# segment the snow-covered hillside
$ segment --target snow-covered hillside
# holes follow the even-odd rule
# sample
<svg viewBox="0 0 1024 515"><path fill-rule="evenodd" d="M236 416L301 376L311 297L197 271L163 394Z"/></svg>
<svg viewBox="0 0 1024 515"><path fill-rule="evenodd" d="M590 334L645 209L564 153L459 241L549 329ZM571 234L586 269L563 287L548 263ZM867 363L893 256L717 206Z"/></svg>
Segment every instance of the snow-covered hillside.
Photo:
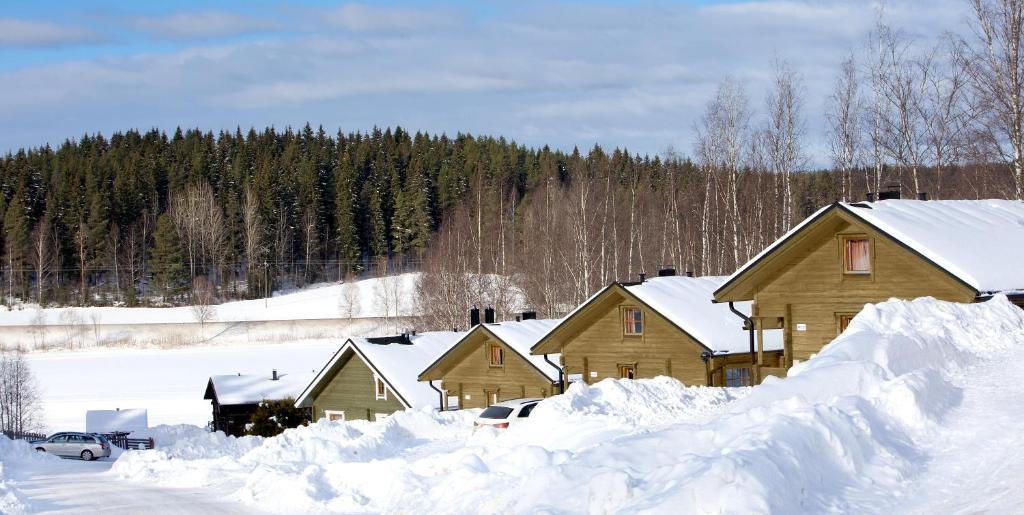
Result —
<svg viewBox="0 0 1024 515"><path fill-rule="evenodd" d="M239 344L282 341L286 339L382 335L396 332L404 327L417 313L417 294L418 272L344 283L315 285L300 290L275 293L272 298L231 302L209 307L204 316L194 307L157 308L95 307L41 308L33 305L22 305L11 310L0 306L0 348L73 349L102 346L165 347L200 344Z"/></svg>
<svg viewBox="0 0 1024 515"><path fill-rule="evenodd" d="M418 272L401 275L367 279L348 283L331 283L315 285L293 291L275 292L271 298L228 302L214 306L212 321L221 322L382 317L389 316L407 316L415 314L416 284L419 277ZM95 319L104 324L196 323L196 313L190 306L170 308L78 307L38 309L38 305L26 304L12 310L0 306L0 325L64 325L69 320L81 320L91 325Z"/></svg>
<svg viewBox="0 0 1024 515"><path fill-rule="evenodd" d="M793 368L790 377L747 389L687 387L667 378L634 381L606 380L592 386L574 384L566 394L542 401L529 418L503 432L471 428L476 409L459 412L404 411L380 422L320 422L270 438L231 438L181 426L154 429L163 445L156 450L123 453L103 479L137 489L139 498L164 499L168 485L194 496L200 487L248 508L282 512L563 513L651 512L656 513L1020 513L1024 505L1018 482L1024 471L1024 454L1018 441L1024 430L1024 383L1015 380L1024 366L1024 312L1000 296L984 304L962 305L927 299L888 302L866 308L843 335L812 359ZM41 487L14 478L0 489L12 505L33 506L32 488ZM47 470L43 465L0 458L5 467ZM81 510L95 506L82 500Z"/></svg>

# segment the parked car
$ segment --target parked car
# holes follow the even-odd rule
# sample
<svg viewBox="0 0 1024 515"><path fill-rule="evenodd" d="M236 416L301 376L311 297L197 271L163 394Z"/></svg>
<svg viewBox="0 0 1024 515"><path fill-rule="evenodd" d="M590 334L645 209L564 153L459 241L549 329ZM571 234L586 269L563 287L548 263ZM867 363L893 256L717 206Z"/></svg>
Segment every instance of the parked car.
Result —
<svg viewBox="0 0 1024 515"><path fill-rule="evenodd" d="M522 399L515 399L501 402L488 406L475 421L474 425L478 427L483 426L489 426L500 429L508 428L509 425L520 419L527 418L535 407L542 399L538 398L524 398Z"/></svg>
<svg viewBox="0 0 1024 515"><path fill-rule="evenodd" d="M109 457L111 453L111 444L104 436L96 434L73 432L60 432L55 434L44 440L32 442L37 451L48 453L63 457L74 457L89 461L102 457Z"/></svg>

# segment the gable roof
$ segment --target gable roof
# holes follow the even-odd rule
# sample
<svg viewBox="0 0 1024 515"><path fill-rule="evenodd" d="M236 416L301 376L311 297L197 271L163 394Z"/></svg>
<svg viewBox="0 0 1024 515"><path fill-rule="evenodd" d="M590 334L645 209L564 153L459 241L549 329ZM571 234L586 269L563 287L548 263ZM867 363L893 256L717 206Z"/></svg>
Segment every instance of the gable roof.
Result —
<svg viewBox="0 0 1024 515"><path fill-rule="evenodd" d="M895 199L868 203L837 203L822 208L789 231L732 274L717 291L718 295L762 261L811 224L834 212L842 212L872 228L943 271L977 295L998 292L1014 292L1024 290L1024 268L1019 265L1024 249L1024 202L1013 200L932 200L928 201Z"/></svg>
<svg viewBox="0 0 1024 515"><path fill-rule="evenodd" d="M309 382L296 399L296 406L307 407L312 405L314 393L332 380L336 372L334 368L342 358L352 353L385 382L388 387L405 407L419 408L425 406L439 407L438 393L427 383L417 381L417 371L436 357L465 333L439 331L422 333L408 336L412 344L390 343L386 344L374 343L365 338L351 338L336 352L315 377Z"/></svg>
<svg viewBox="0 0 1024 515"><path fill-rule="evenodd" d="M466 344L476 335L485 334L509 347L539 373L553 383L559 381L559 369L544 360L544 356L530 354L531 347L552 328L557 324L560 320L523 320L477 325L426 368L419 374L420 380L429 372L431 372L457 349ZM547 358L554 363L558 363L559 357L556 353Z"/></svg>
<svg viewBox="0 0 1024 515"><path fill-rule="evenodd" d="M630 298L658 314L705 349L715 355L749 353L749 333L743 330L743 320L729 310L727 305L713 303L713 293L726 279L718 276L695 277L677 276L649 278L641 283L613 283L598 292L564 318L562 323L547 333L552 335L558 328L567 323L577 314L600 298L617 291L625 297ZM780 330L764 330L764 350L782 350L782 335ZM748 316L751 312L751 301L733 303L736 309ZM543 338L532 348L535 353Z"/></svg>
<svg viewBox="0 0 1024 515"><path fill-rule="evenodd" d="M263 375L216 375L210 377L208 383L204 399L215 399L221 405L232 405L255 404L265 400L281 400L295 397L314 375L309 372L300 373L278 373L278 380L273 380L271 374Z"/></svg>

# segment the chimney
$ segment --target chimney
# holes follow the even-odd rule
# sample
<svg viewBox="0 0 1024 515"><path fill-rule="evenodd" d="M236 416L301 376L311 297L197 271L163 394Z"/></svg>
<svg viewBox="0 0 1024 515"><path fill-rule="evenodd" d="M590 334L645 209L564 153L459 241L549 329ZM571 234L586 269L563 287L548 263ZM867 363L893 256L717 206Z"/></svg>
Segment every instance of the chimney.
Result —
<svg viewBox="0 0 1024 515"><path fill-rule="evenodd" d="M866 193L866 201L869 202L874 202L875 200L875 193L870 191Z"/></svg>
<svg viewBox="0 0 1024 515"><path fill-rule="evenodd" d="M898 186L894 186L889 189L885 191L880 191L878 194L878 200L886 200L901 199L901 192Z"/></svg>
<svg viewBox="0 0 1024 515"><path fill-rule="evenodd" d="M640 273L639 276L639 282L641 283L645 282L646 278L646 274L644 273Z"/></svg>
<svg viewBox="0 0 1024 515"><path fill-rule="evenodd" d="M691 270L687 270L685 273L686 277L694 277L694 272Z"/></svg>
<svg viewBox="0 0 1024 515"><path fill-rule="evenodd" d="M926 201L928 200L928 196L927 192L918 192L917 195L917 199L921 201Z"/></svg>
<svg viewBox="0 0 1024 515"><path fill-rule="evenodd" d="M536 320L538 314L534 311L524 311L521 315L522 320Z"/></svg>
<svg viewBox="0 0 1024 515"><path fill-rule="evenodd" d="M675 268L670 267L666 267L658 271L658 276L660 277L664 277L675 276L676 272Z"/></svg>
<svg viewBox="0 0 1024 515"><path fill-rule="evenodd" d="M480 310L475 306L470 309L470 329L480 324Z"/></svg>
<svg viewBox="0 0 1024 515"><path fill-rule="evenodd" d="M272 372L272 380L277 381L279 378L278 373L276 369L273 369Z"/></svg>
<svg viewBox="0 0 1024 515"><path fill-rule="evenodd" d="M484 311L484 320L486 324L491 324L495 323L495 310L491 307L487 307Z"/></svg>

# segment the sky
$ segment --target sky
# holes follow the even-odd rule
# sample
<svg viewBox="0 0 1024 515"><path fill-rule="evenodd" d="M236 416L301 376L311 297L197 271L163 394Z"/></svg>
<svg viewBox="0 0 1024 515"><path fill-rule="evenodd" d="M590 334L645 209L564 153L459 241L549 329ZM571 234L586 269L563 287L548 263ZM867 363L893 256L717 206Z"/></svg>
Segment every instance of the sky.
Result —
<svg viewBox="0 0 1024 515"><path fill-rule="evenodd" d="M167 2L7 0L0 15L0 152L61 142L87 133L194 127L211 130L312 125L345 132L399 125L411 131L489 134L532 146L625 148L638 154L693 153L694 126L719 82L728 76L744 85L759 123L775 58L788 62L802 76L809 152L813 162L825 162L823 112L838 65L849 52L859 52L876 16L874 3L859 0L667 1L465 1L437 2L219 1L180 0ZM964 0L892 0L884 5L888 21L922 38L961 28L967 11Z"/></svg>

